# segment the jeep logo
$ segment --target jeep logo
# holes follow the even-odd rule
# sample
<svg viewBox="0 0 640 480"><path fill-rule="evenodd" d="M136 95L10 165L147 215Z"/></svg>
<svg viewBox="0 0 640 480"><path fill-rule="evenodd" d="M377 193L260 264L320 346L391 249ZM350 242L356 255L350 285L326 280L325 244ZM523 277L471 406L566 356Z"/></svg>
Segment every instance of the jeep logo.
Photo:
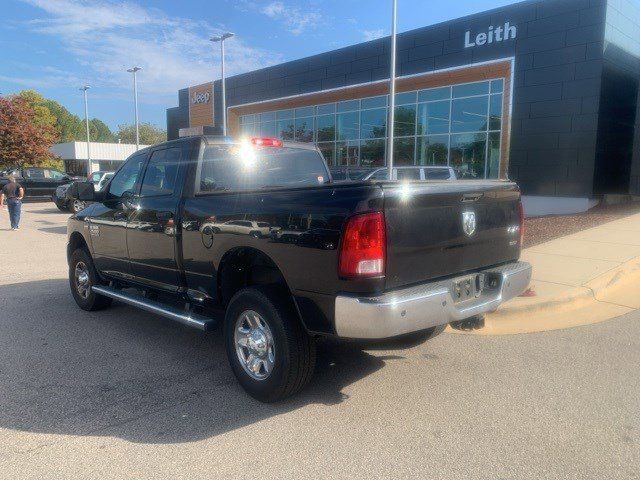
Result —
<svg viewBox="0 0 640 480"><path fill-rule="evenodd" d="M472 41L471 36L471 31L467 31L465 34L465 48L470 48L487 44L499 43L507 40L516 39L517 33L517 27L511 25L508 21L502 26L494 27L490 26L487 32L482 32L477 34Z"/></svg>
<svg viewBox="0 0 640 480"><path fill-rule="evenodd" d="M192 97L192 103L195 104L204 104L209 103L210 97L210 93L207 91L203 92L195 92Z"/></svg>

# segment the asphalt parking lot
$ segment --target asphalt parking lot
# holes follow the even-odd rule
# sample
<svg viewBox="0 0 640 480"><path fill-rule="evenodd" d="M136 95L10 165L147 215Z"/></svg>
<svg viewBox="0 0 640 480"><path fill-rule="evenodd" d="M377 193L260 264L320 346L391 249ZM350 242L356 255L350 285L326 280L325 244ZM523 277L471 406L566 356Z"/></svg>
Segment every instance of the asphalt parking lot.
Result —
<svg viewBox="0 0 640 480"><path fill-rule="evenodd" d="M69 292L65 259L66 217L50 203L25 204L21 231L9 232L6 209L0 217L0 478L476 478L483 479L510 478L636 478L640 477L640 314L634 313L597 325L544 333L499 337L444 334L426 344L393 351L363 351L351 346L321 343L316 373L311 385L298 397L273 405L264 405L248 397L237 384L227 364L219 333L204 335L122 304L97 314L78 310Z"/></svg>

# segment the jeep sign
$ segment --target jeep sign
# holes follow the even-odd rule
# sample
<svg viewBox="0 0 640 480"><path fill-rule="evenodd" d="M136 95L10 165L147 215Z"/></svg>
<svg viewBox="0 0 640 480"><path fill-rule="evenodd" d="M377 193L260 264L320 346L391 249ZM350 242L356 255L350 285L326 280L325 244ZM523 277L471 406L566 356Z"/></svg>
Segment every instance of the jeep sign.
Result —
<svg viewBox="0 0 640 480"><path fill-rule="evenodd" d="M465 34L465 48L469 48L477 46L481 46L487 44L499 43L508 40L515 39L517 35L517 27L511 25L508 21L502 26L494 27L490 26L487 32L478 33L472 41L471 36L471 31L467 31Z"/></svg>
<svg viewBox="0 0 640 480"><path fill-rule="evenodd" d="M192 97L192 103L195 104L204 104L209 103L210 97L210 93L206 91L204 92L195 92Z"/></svg>

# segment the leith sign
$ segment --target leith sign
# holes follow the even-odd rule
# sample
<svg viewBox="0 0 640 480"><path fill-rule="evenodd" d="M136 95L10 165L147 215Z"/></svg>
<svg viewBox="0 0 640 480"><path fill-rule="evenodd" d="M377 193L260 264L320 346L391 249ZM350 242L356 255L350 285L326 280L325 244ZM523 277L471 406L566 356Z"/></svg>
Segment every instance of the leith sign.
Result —
<svg viewBox="0 0 640 480"><path fill-rule="evenodd" d="M465 48L471 48L477 46L481 46L496 43L500 43L509 40L516 39L517 33L517 27L507 22L502 26L494 27L490 26L487 32L482 32L478 33L472 38L472 32L468 30L465 34Z"/></svg>

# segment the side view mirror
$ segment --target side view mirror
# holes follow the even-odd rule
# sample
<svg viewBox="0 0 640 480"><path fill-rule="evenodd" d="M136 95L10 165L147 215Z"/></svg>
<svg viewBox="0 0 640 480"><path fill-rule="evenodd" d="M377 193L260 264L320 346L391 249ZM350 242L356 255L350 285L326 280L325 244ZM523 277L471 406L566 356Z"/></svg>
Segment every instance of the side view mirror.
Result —
<svg viewBox="0 0 640 480"><path fill-rule="evenodd" d="M127 209L134 209L136 206L136 196L133 191L128 190L124 192L123 191L121 198L121 202L123 206Z"/></svg>
<svg viewBox="0 0 640 480"><path fill-rule="evenodd" d="M93 184L90 182L74 182L67 191L67 195L69 198L76 199L83 201L95 201L99 200L96 195L96 193Z"/></svg>

